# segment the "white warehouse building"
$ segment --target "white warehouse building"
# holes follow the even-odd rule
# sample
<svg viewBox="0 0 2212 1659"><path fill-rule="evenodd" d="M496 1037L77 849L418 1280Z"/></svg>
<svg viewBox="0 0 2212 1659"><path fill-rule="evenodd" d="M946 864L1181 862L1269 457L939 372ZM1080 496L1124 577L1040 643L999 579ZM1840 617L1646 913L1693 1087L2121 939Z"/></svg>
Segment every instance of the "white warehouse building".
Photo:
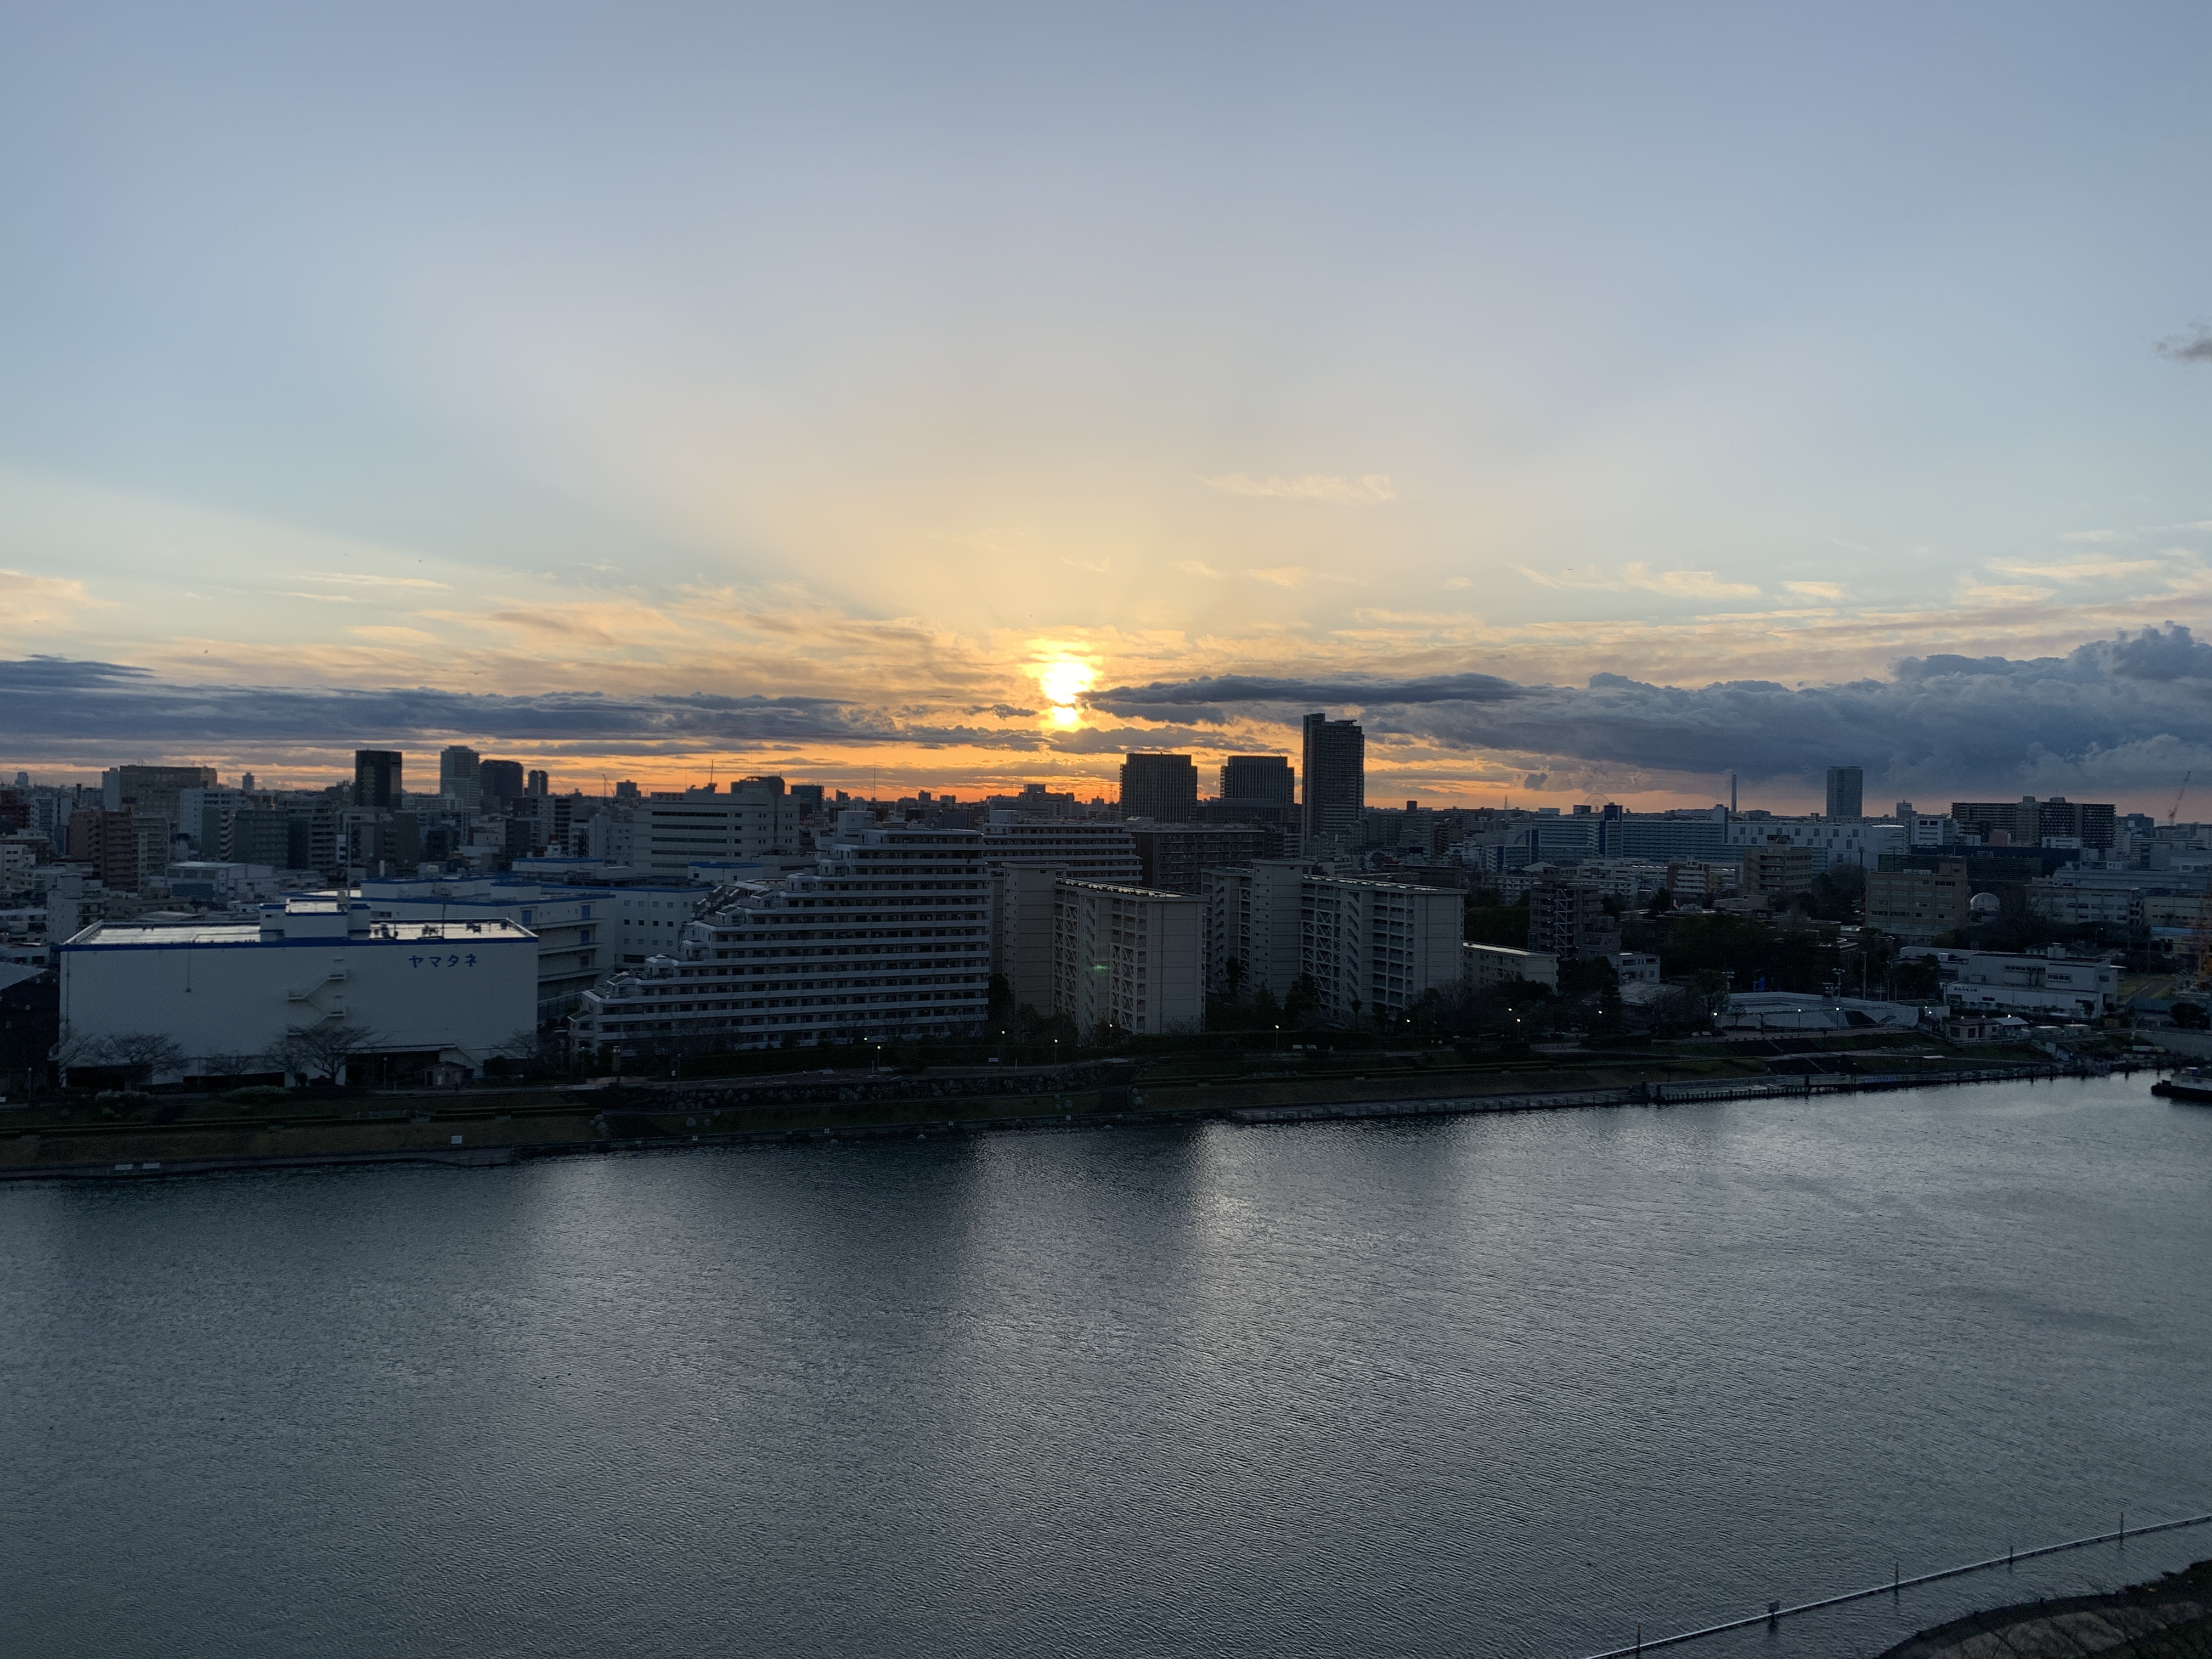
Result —
<svg viewBox="0 0 2212 1659"><path fill-rule="evenodd" d="M62 945L57 952L64 1041L149 1034L173 1040L190 1062L179 1074L228 1074L275 1066L240 1063L264 1054L288 1035L325 1025L356 1027L370 1037L364 1051L410 1072L441 1064L479 1069L500 1046L537 1025L538 947L530 930L501 917L447 923L375 920L359 902L295 898L263 907L262 921L163 927L97 923Z"/></svg>

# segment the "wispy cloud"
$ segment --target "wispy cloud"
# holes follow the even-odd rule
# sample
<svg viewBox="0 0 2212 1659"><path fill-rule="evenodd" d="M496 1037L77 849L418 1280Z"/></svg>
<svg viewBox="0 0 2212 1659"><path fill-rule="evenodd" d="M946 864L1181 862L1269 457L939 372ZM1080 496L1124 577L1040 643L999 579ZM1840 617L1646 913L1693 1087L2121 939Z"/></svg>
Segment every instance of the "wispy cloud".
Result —
<svg viewBox="0 0 2212 1659"><path fill-rule="evenodd" d="M2212 363L2212 326L2200 321L2191 325L2185 333L2170 336L2157 342L2154 348L2160 356L2180 363Z"/></svg>
<svg viewBox="0 0 2212 1659"><path fill-rule="evenodd" d="M1184 574L1207 579L1219 580L1223 576L1221 572L1201 561L1196 560L1183 560L1176 562L1172 568Z"/></svg>
<svg viewBox="0 0 2212 1659"><path fill-rule="evenodd" d="M1245 574L1260 581L1287 588L1299 588L1311 582L1333 582L1360 586L1358 578L1337 574L1314 571L1304 566L1291 565L1283 567L1249 568Z"/></svg>
<svg viewBox="0 0 2212 1659"><path fill-rule="evenodd" d="M1208 486L1229 493L1256 497L1314 501L1340 505L1371 505L1392 502L1397 495L1390 476L1370 473L1352 478L1332 475L1257 477L1241 472L1202 479Z"/></svg>
<svg viewBox="0 0 2212 1659"><path fill-rule="evenodd" d="M1847 591L1842 584L1829 582L1807 581L1791 581L1781 584L1786 591L1802 596L1838 601L1845 599Z"/></svg>
<svg viewBox="0 0 2212 1659"><path fill-rule="evenodd" d="M1688 598L1735 598L1757 596L1762 590L1755 585L1723 581L1713 571L1682 569L1653 572L1645 562L1627 563L1618 574L1607 574L1592 568L1589 574L1579 574L1574 568L1554 573L1541 572L1523 565L1514 567L1524 578L1540 586L1558 589L1612 591L1635 589Z"/></svg>
<svg viewBox="0 0 2212 1659"><path fill-rule="evenodd" d="M1088 561L1062 556L1060 562L1063 565L1092 574L1111 574L1111 561L1105 559Z"/></svg>
<svg viewBox="0 0 2212 1659"><path fill-rule="evenodd" d="M20 639L24 630L35 628L58 628L69 626L77 611L95 606L108 608L108 602L94 599L80 580L0 568L0 616L5 616L9 631Z"/></svg>
<svg viewBox="0 0 2212 1659"><path fill-rule="evenodd" d="M1462 589L1473 587L1473 578L1463 576L1458 576L1448 580L1442 585L1448 589Z"/></svg>
<svg viewBox="0 0 2212 1659"><path fill-rule="evenodd" d="M2061 533L2060 541L2081 543L2106 543L2121 539L2124 532L2115 528L2100 528Z"/></svg>
<svg viewBox="0 0 2212 1659"><path fill-rule="evenodd" d="M425 578L394 576L362 573L308 573L299 579L317 582L369 586L382 586L448 591L450 584Z"/></svg>
<svg viewBox="0 0 2212 1659"><path fill-rule="evenodd" d="M2003 560L1990 560L1985 568L1996 574L2035 581L2056 581L2066 583L2107 580L2165 570L2169 567L2160 559L2124 559L2106 555L2090 555L2063 562L2039 563Z"/></svg>

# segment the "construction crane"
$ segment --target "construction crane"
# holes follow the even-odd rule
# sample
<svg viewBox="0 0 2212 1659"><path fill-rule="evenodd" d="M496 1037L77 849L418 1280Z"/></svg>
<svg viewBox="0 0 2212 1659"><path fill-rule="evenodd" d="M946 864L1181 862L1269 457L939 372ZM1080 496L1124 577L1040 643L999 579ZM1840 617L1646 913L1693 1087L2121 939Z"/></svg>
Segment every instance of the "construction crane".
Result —
<svg viewBox="0 0 2212 1659"><path fill-rule="evenodd" d="M2167 826L2171 828L2174 825L2193 775L2193 770L2185 773L2166 818Z"/></svg>

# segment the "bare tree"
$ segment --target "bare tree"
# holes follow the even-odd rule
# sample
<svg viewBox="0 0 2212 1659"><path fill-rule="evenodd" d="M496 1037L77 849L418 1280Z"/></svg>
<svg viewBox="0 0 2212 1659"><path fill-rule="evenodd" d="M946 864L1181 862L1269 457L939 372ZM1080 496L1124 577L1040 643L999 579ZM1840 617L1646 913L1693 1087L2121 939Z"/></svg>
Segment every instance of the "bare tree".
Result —
<svg viewBox="0 0 2212 1659"><path fill-rule="evenodd" d="M267 1054L261 1053L218 1052L198 1056L198 1074L206 1078L227 1078L266 1072L275 1068Z"/></svg>
<svg viewBox="0 0 2212 1659"><path fill-rule="evenodd" d="M108 1041L106 1037L85 1032L65 1024L60 1030L58 1039L48 1055L64 1085L67 1084L70 1073L74 1069L98 1066L107 1063Z"/></svg>
<svg viewBox="0 0 2212 1659"><path fill-rule="evenodd" d="M138 1032L117 1034L106 1038L104 1063L123 1071L126 1082L135 1086L149 1081L155 1074L181 1071L187 1060L184 1049L175 1040L160 1033Z"/></svg>
<svg viewBox="0 0 2212 1659"><path fill-rule="evenodd" d="M350 1061L382 1045L382 1035L372 1028L338 1021L331 1021L292 1030L272 1043L264 1054L271 1069L336 1083Z"/></svg>

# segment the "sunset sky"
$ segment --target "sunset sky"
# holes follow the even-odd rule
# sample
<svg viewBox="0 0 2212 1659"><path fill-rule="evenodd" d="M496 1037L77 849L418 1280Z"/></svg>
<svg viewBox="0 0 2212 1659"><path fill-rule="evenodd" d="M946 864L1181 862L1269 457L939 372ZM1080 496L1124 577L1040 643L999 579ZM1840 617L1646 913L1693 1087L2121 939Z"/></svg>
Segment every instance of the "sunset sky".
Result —
<svg viewBox="0 0 2212 1659"><path fill-rule="evenodd" d="M561 788L765 771L848 787L980 793L1033 781L1108 795L1122 750L1284 750L1310 708L1364 719L1371 801L1710 804L1738 769L1747 805L1815 805L1826 765L1864 765L1869 802L2058 792L2164 813L2188 771L2212 785L2212 13L2193 6L271 7L17 8L0 65L0 768L50 780L164 758L321 783L360 745L404 747L418 786L448 741L549 768Z"/></svg>

